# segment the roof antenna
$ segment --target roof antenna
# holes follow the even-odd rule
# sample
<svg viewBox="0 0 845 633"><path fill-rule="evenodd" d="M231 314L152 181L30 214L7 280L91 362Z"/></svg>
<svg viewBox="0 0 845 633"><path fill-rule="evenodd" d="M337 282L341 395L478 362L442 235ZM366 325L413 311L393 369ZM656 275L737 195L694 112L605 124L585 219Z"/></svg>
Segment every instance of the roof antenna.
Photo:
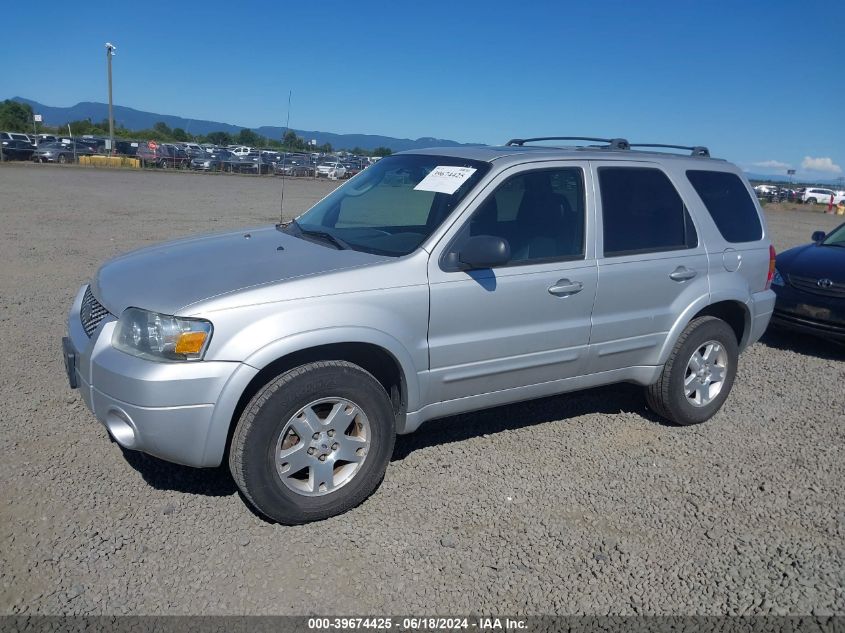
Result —
<svg viewBox="0 0 845 633"><path fill-rule="evenodd" d="M283 149L282 170L281 195L280 206L280 226L284 224L284 198L285 188L286 168L287 150ZM282 143L289 130L290 110L292 93L292 89L290 89L289 94L285 131L282 138Z"/></svg>

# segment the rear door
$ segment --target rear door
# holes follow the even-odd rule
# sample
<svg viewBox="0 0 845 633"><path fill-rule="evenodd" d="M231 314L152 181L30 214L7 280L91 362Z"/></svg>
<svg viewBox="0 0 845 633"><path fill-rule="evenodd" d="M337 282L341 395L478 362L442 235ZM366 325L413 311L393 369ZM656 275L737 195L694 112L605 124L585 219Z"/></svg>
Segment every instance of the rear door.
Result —
<svg viewBox="0 0 845 633"><path fill-rule="evenodd" d="M657 365L662 345L674 323L688 306L709 293L707 254L692 218L668 173L658 163L625 161L597 161L592 164L597 193L598 243L598 285L592 323L590 373L629 367Z"/></svg>

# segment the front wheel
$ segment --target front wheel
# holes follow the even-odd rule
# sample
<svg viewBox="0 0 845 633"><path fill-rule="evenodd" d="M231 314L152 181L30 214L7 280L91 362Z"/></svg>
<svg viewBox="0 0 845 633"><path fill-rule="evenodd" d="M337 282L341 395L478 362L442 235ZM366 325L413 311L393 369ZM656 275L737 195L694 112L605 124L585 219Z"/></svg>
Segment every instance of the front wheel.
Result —
<svg viewBox="0 0 845 633"><path fill-rule="evenodd" d="M343 361L323 361L306 364L280 375L260 390L246 407L234 432L228 462L234 480L245 497L259 512L280 523L292 525L323 519L342 513L358 505L373 493L380 484L392 453L395 439L395 419L391 403L383 387L374 377L359 366Z"/></svg>
<svg viewBox="0 0 845 633"><path fill-rule="evenodd" d="M734 331L723 320L710 316L695 318L680 336L656 383L646 388L646 397L649 407L657 414L679 425L689 425L701 423L712 417L721 407L727 398L735 378L738 359L738 344Z"/></svg>
<svg viewBox="0 0 845 633"><path fill-rule="evenodd" d="M58 162L61 164L65 164L67 163L67 159L65 155L64 154L60 154L58 157Z"/></svg>
<svg viewBox="0 0 845 633"><path fill-rule="evenodd" d="M816 204L817 202L816 198L808 198L806 202L808 204Z"/></svg>

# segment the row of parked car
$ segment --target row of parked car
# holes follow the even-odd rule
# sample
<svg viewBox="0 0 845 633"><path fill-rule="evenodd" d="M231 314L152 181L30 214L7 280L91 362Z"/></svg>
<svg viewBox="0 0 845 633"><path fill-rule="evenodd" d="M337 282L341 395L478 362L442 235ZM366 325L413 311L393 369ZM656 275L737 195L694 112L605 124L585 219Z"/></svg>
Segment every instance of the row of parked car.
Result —
<svg viewBox="0 0 845 633"><path fill-rule="evenodd" d="M801 203L816 204L827 204L831 202L831 195L833 198L833 204L839 204L845 202L845 190L834 190L825 188L813 187L809 187L794 189L782 187L775 185L756 185L754 189L758 197L769 202L781 202L785 201Z"/></svg>
<svg viewBox="0 0 845 633"><path fill-rule="evenodd" d="M274 149L237 146L222 147L192 143L161 143L154 141L121 140L115 140L115 154L139 159L144 167L170 168L243 173L320 177L335 179L350 178L371 164L373 159L348 154L328 155L280 152ZM72 163L80 157L107 153L104 139L93 137L72 138L41 134L37 140L32 135L10 132L0 132L3 160L31 160L37 162Z"/></svg>
<svg viewBox="0 0 845 633"><path fill-rule="evenodd" d="M194 144L149 143L138 146L135 156L146 165L152 165L164 168L177 168L201 171L218 171L260 174L272 174L292 176L318 176L336 179L350 178L368 166L371 162L366 158L351 156L324 155L280 152L276 150L252 148L242 146L228 147L204 146Z"/></svg>

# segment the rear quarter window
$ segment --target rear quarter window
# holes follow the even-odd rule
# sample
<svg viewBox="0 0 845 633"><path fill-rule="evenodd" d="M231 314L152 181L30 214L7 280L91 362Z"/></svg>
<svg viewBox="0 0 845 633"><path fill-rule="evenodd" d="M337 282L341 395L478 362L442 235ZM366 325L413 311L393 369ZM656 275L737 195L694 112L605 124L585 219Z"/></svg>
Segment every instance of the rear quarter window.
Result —
<svg viewBox="0 0 845 633"><path fill-rule="evenodd" d="M741 179L734 173L704 170L687 170L686 175L693 187L699 195L722 236L727 241L733 243L756 241L762 239L762 227L756 206Z"/></svg>

